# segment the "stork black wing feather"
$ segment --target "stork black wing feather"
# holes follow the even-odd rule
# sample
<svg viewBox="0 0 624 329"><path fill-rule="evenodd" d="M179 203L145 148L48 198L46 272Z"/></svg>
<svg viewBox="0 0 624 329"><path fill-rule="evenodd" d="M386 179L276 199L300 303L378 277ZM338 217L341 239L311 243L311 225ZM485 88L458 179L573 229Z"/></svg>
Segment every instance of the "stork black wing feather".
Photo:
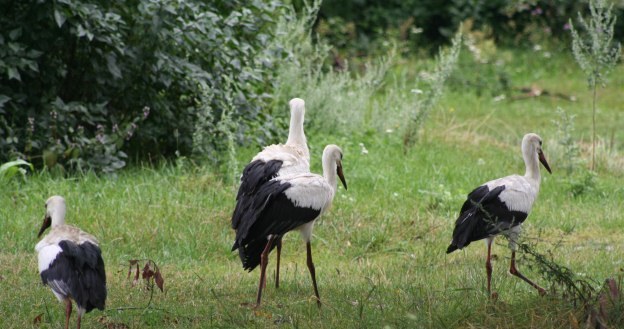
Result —
<svg viewBox="0 0 624 329"><path fill-rule="evenodd" d="M260 263L260 255L264 248L267 242L267 236L272 235L281 236L294 229L304 224L314 220L319 215L321 210L305 207L298 207L286 196L285 191L292 186L290 183L272 180L261 187L254 197L252 205L245 214L236 235L236 240L233 247L233 250L239 249L239 255L245 269L252 270Z"/></svg>
<svg viewBox="0 0 624 329"><path fill-rule="evenodd" d="M232 216L232 228L236 230L240 225L242 219L245 214L252 205L254 196L260 188L262 186L269 181L276 177L284 162L280 160L271 160L267 162L260 160L255 160L248 164L244 169L241 178L241 183L237 195L237 203Z"/></svg>
<svg viewBox="0 0 624 329"><path fill-rule="evenodd" d="M105 306L105 302L107 294L105 268L100 249L97 245L87 242L81 244L77 244L68 240L64 240L58 243L62 251L58 253L56 257L47 269L41 272L41 278L44 283L50 285L53 289L57 285L54 281L62 282L64 287L67 287L71 298L75 300L77 304L88 312L95 308L103 310Z"/></svg>
<svg viewBox="0 0 624 329"><path fill-rule="evenodd" d="M487 185L482 185L471 192L462 207L461 212L456 221L452 241L447 249L447 253L463 248L468 245L473 241L480 240L509 228L511 225L505 225L507 217L522 217L526 218L526 214L509 210L504 202L500 200L499 196L505 189L504 185L498 186L490 191Z"/></svg>

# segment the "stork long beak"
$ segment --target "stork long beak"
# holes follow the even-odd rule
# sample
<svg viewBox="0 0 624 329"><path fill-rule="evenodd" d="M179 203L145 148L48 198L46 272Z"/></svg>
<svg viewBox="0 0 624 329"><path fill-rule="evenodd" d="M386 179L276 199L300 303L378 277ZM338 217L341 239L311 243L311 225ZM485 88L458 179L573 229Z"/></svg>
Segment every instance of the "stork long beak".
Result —
<svg viewBox="0 0 624 329"><path fill-rule="evenodd" d="M539 150L538 152L539 160L541 163L546 169L551 175L552 173L552 172L546 159L542 151L543 150Z"/></svg>
<svg viewBox="0 0 624 329"><path fill-rule="evenodd" d="M345 179L344 176L342 168L342 164L339 162L337 166L337 174L339 177L345 189L346 191L347 189L347 184Z"/></svg>
<svg viewBox="0 0 624 329"><path fill-rule="evenodd" d="M38 238L42 235L45 230L51 226L51 218L50 216L46 214L46 216L44 217L42 225L38 234Z"/></svg>

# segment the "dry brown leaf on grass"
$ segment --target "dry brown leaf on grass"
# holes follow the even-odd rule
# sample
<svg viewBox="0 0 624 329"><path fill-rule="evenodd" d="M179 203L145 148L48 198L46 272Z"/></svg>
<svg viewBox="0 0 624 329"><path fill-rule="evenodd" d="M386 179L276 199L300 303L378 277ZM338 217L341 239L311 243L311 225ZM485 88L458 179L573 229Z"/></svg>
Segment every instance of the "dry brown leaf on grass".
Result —
<svg viewBox="0 0 624 329"><path fill-rule="evenodd" d="M153 279L153 283L164 293L164 279L157 264L151 259L146 260L146 262L142 270L139 270L139 260L134 259L129 261L128 279L132 271L133 267L135 267L135 273L133 281L131 286L135 286L139 280L139 273L141 273L141 277L145 280L146 286L148 290L152 287L150 283Z"/></svg>
<svg viewBox="0 0 624 329"><path fill-rule="evenodd" d="M164 280L160 272L161 271L156 271L154 279L157 286L161 291L162 292L163 292L164 282Z"/></svg>
<svg viewBox="0 0 624 329"><path fill-rule="evenodd" d="M40 314L36 316L33 320L33 324L38 326L39 325L41 324L42 320L43 313L40 313Z"/></svg>

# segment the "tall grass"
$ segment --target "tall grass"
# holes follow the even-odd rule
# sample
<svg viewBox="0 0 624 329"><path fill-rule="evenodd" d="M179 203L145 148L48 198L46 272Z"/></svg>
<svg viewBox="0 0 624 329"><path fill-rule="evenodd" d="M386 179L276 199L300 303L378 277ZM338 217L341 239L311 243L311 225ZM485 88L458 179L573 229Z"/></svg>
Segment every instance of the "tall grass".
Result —
<svg viewBox="0 0 624 329"><path fill-rule="evenodd" d="M553 122L557 128L557 139L556 143L550 143L554 146L557 153L561 168L564 169L568 176L574 173L582 161L580 157L580 150L577 142L575 139L575 115L567 112L563 108L558 108L556 112L559 117L553 120Z"/></svg>
<svg viewBox="0 0 624 329"><path fill-rule="evenodd" d="M461 26L452 41L450 48L445 50L441 50L437 58L435 69L430 73L422 73L421 76L421 89L412 89L411 91L414 95L415 101L411 113L411 117L405 129L403 140L403 144L406 149L412 146L418 138L418 134L428 117L442 95L445 83L455 68L458 60L462 44Z"/></svg>
<svg viewBox="0 0 624 329"><path fill-rule="evenodd" d="M304 98L306 105L306 130L326 133L337 132L347 133L359 130L366 121L366 116L375 94L384 81L384 77L394 58L394 53L389 53L386 57L367 64L361 70L348 67L341 69L334 69L329 60L331 46L321 39L315 39L312 30L312 25L316 19L321 2L317 0L310 4L306 4L299 17L290 9L290 14L282 16L278 24L275 43L284 46L283 52L287 55L278 67L275 79L275 99L281 101L296 97Z"/></svg>

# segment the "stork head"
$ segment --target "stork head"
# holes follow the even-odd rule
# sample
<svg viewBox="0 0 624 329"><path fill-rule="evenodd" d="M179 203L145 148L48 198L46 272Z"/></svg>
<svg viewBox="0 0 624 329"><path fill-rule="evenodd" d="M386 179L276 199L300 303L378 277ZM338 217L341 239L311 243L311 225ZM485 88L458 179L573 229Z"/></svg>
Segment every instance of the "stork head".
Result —
<svg viewBox="0 0 624 329"><path fill-rule="evenodd" d="M289 101L289 105L291 110L291 115L295 115L296 114L301 116L302 118L305 113L305 102L303 99L299 98L294 98Z"/></svg>
<svg viewBox="0 0 624 329"><path fill-rule="evenodd" d="M51 226L54 227L58 225L63 224L65 220L66 207L64 198L60 196L53 196L46 200L45 204L46 212L43 221L42 225L38 234L39 238L47 228Z"/></svg>
<svg viewBox="0 0 624 329"><path fill-rule="evenodd" d="M548 172L552 174L552 172L544 154L542 148L542 141L541 137L534 133L529 133L524 136L522 143L522 149L524 157L532 156L536 153L541 164L545 167Z"/></svg>
<svg viewBox="0 0 624 329"><path fill-rule="evenodd" d="M341 149L335 145L331 144L326 146L323 152L323 162L324 170L328 170L326 168L330 166L336 170L336 173L345 189L347 189L347 185L346 181L344 177L342 166L342 160L343 154Z"/></svg>

